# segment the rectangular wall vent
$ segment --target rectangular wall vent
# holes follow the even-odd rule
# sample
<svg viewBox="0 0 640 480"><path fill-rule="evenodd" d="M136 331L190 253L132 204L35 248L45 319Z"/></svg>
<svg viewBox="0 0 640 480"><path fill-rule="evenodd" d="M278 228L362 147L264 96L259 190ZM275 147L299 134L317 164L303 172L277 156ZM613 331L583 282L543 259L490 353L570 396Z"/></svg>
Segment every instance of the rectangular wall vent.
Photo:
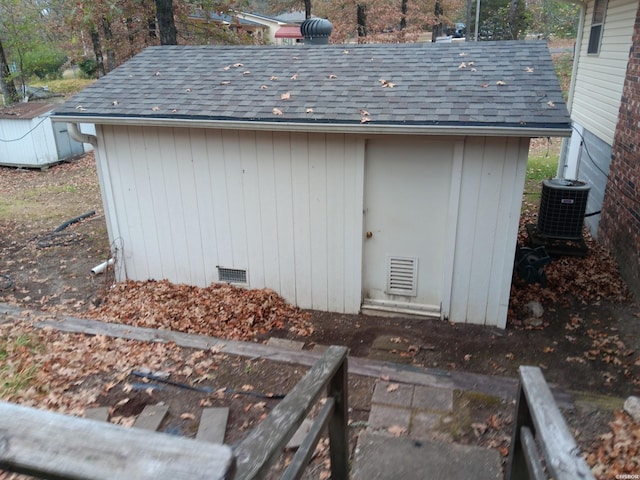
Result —
<svg viewBox="0 0 640 480"><path fill-rule="evenodd" d="M386 293L394 295L417 296L417 279L418 259L410 257L387 256L387 288Z"/></svg>
<svg viewBox="0 0 640 480"><path fill-rule="evenodd" d="M247 284L247 270L237 269L228 268L217 266L218 272L219 281L228 283L237 284Z"/></svg>

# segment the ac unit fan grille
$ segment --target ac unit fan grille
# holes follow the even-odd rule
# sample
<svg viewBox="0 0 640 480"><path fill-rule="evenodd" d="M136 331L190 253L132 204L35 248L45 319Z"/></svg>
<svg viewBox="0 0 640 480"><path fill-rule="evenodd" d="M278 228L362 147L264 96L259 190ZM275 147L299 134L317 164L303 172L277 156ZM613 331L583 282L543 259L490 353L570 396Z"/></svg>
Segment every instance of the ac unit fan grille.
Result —
<svg viewBox="0 0 640 480"><path fill-rule="evenodd" d="M537 229L539 233L548 237L561 239L576 240L581 239L588 196L590 188L583 182L555 179L543 181Z"/></svg>

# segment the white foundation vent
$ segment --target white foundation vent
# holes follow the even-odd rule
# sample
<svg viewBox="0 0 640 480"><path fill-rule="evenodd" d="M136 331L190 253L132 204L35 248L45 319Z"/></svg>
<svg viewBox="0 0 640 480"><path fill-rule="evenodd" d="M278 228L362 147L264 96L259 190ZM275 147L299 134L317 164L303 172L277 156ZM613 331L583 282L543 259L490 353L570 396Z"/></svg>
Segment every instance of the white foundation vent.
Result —
<svg viewBox="0 0 640 480"><path fill-rule="evenodd" d="M237 284L247 284L247 271L242 269L234 269L217 266L218 272L219 281L228 283Z"/></svg>
<svg viewBox="0 0 640 480"><path fill-rule="evenodd" d="M417 296L417 280L418 258L393 256L387 256L387 286L386 293L394 295Z"/></svg>

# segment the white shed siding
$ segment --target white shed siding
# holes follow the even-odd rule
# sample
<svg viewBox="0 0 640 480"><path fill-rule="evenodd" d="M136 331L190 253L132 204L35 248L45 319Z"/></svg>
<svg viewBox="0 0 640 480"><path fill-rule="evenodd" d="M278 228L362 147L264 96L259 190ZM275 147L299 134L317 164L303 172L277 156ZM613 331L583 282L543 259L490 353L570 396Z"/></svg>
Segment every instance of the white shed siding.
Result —
<svg viewBox="0 0 640 480"><path fill-rule="evenodd" d="M362 238L362 182L364 155L362 140L342 135L306 134L244 131L101 126L99 165L100 175L104 179L108 170L111 182L105 184L104 199L106 212L119 212L108 221L111 238L122 245L122 256L127 278L140 280L166 278L175 283L183 282L203 286L218 281L217 266L248 270L248 286L255 288L271 287L299 307L353 313L360 309Z"/></svg>
<svg viewBox="0 0 640 480"><path fill-rule="evenodd" d="M0 139L4 140L0 144L0 165L38 166L58 162L58 154L51 121L48 116L41 116L30 119L0 119Z"/></svg>
<svg viewBox="0 0 640 480"><path fill-rule="evenodd" d="M637 0L609 0L605 20L600 52L598 55L588 55L587 50L594 5L590 0L587 6L582 40L578 62L573 103L571 110L573 120L612 146L627 65L629 52L637 7Z"/></svg>
<svg viewBox="0 0 640 480"><path fill-rule="evenodd" d="M459 322L492 325L504 328L506 324L509 295L520 212L520 208L528 153L529 139L509 138L466 138L464 146L462 173L459 181L459 206L454 253L450 307L443 312L453 321Z"/></svg>

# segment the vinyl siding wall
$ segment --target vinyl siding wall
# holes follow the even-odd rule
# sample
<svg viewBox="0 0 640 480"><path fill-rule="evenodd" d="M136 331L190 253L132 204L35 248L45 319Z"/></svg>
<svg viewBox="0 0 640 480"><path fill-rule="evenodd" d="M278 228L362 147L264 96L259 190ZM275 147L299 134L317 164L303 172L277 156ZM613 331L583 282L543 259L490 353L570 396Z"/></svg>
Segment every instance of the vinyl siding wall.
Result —
<svg viewBox="0 0 640 480"><path fill-rule="evenodd" d="M271 288L301 308L348 313L359 312L362 298L364 177L366 138L348 135L142 127L98 126L97 161L110 239L118 250L117 274L120 280L168 279L173 282L205 286L219 280L217 266L248 270L248 288ZM447 208L446 225L438 227L445 242L443 271L438 273L442 296L442 316L456 322L505 327L529 139L490 137L452 137L444 140L452 142L453 159L441 200L428 208ZM407 139L407 145L415 145L414 139Z"/></svg>
<svg viewBox="0 0 640 480"><path fill-rule="evenodd" d="M362 238L362 201L364 153L361 143L343 135L306 134L167 128L100 126L98 136L100 140L98 161L110 237L120 248L120 279L167 279L173 282L205 286L218 281L217 266L247 270L249 288L273 288L289 301L303 308L353 313L360 310Z"/></svg>
<svg viewBox="0 0 640 480"><path fill-rule="evenodd" d="M597 55L588 55L587 50L595 1L589 1L586 11L582 41L579 52L573 103L571 110L573 120L608 144L612 146L631 43L631 37L638 4L637 0L609 0L605 18L600 51Z"/></svg>

